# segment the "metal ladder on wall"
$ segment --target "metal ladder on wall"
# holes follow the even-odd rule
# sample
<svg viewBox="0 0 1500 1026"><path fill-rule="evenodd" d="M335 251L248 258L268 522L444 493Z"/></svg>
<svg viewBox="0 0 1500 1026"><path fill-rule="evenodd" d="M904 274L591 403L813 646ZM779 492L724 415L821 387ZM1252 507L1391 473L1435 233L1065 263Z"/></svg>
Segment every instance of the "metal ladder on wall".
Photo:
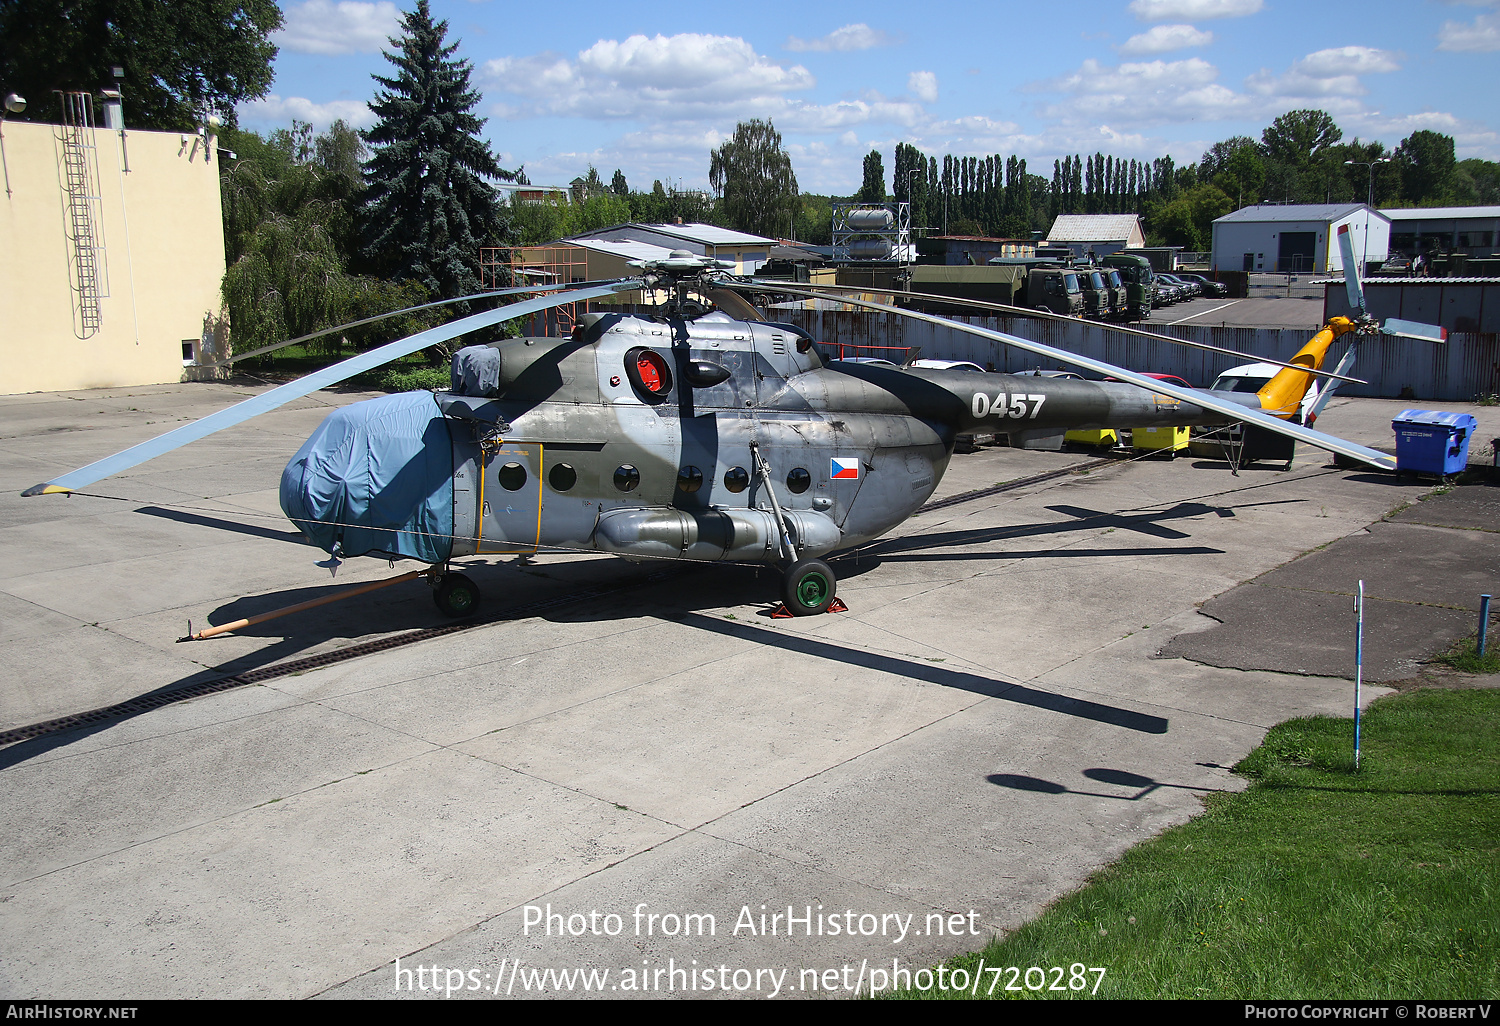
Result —
<svg viewBox="0 0 1500 1026"><path fill-rule="evenodd" d="M102 206L93 118L93 96L86 92L59 92L64 122L57 128L57 137L62 149L63 184L67 197L65 228L71 248L71 284L75 299L75 334L80 338L89 338L102 327L102 301L108 294L102 224Z"/></svg>

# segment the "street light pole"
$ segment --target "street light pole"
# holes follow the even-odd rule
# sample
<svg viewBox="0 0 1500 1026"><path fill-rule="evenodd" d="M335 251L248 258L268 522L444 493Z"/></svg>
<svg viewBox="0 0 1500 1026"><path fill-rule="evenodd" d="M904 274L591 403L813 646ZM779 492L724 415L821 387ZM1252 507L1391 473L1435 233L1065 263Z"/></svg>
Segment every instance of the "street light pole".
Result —
<svg viewBox="0 0 1500 1026"><path fill-rule="evenodd" d="M1359 273L1362 280L1368 261L1368 237L1370 226L1370 211L1373 207L1373 181L1374 167L1378 164L1391 163L1391 158L1386 157L1370 162L1344 161L1345 166L1366 166L1368 170L1369 180L1366 209L1366 222L1364 234L1363 256Z"/></svg>

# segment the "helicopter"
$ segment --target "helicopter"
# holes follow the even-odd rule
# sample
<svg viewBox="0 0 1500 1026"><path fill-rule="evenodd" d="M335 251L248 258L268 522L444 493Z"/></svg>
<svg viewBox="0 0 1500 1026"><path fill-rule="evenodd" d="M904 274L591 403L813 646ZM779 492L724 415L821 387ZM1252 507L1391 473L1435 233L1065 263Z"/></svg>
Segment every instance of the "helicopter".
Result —
<svg viewBox="0 0 1500 1026"><path fill-rule="evenodd" d="M1019 337L865 299L845 298L846 303L937 323L1118 379L1097 382L826 360L815 338L797 326L766 320L743 292L798 292L784 283L736 277L714 259L675 250L668 259L639 264L639 277L579 285L451 322L361 354L26 490L23 495L70 492L393 359L493 324L562 305L634 290L661 299L652 316L588 312L568 337L527 337L462 348L453 354L451 390L402 393L352 404L332 412L292 458L280 479L281 508L309 541L331 555L324 568L363 553L422 561L426 576L439 610L453 618L474 614L482 598L474 581L453 567L460 558L554 550L600 551L639 560L660 558L778 566L785 612L802 617L838 608L836 575L824 556L872 541L913 515L937 489L960 433L987 426L1024 430L1250 423L1380 468L1394 469L1392 457L1284 419L1316 376L1341 378L1320 368L1329 344L1342 334L1378 330L1359 302L1357 319L1335 318L1258 393L1213 393L1185 388ZM499 296L559 289L558 285L532 285L485 294Z"/></svg>

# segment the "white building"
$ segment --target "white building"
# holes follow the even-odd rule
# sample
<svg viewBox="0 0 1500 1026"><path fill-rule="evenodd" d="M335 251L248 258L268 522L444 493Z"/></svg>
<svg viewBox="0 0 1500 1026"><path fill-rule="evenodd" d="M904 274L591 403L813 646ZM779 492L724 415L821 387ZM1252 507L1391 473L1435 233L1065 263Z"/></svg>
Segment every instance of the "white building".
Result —
<svg viewBox="0 0 1500 1026"><path fill-rule="evenodd" d="M1386 215L1363 204L1314 204L1280 205L1262 204L1243 208L1213 221L1212 266L1215 271L1279 272L1342 272L1343 264L1337 239L1338 228L1348 224L1356 257L1360 261L1384 260L1387 256L1391 222Z"/></svg>

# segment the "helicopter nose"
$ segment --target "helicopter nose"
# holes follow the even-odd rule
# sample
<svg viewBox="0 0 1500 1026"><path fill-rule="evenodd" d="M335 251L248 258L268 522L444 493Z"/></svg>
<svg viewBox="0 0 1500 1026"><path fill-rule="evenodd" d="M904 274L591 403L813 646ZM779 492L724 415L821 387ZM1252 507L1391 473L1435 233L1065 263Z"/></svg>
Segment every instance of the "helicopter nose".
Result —
<svg viewBox="0 0 1500 1026"><path fill-rule="evenodd" d="M338 544L343 557L374 553L395 558L415 558L432 563L446 562L452 551L453 503L453 448L448 426L431 392L410 392L357 403L332 412L302 446L284 470L279 490L282 509L312 543L329 552Z"/></svg>

